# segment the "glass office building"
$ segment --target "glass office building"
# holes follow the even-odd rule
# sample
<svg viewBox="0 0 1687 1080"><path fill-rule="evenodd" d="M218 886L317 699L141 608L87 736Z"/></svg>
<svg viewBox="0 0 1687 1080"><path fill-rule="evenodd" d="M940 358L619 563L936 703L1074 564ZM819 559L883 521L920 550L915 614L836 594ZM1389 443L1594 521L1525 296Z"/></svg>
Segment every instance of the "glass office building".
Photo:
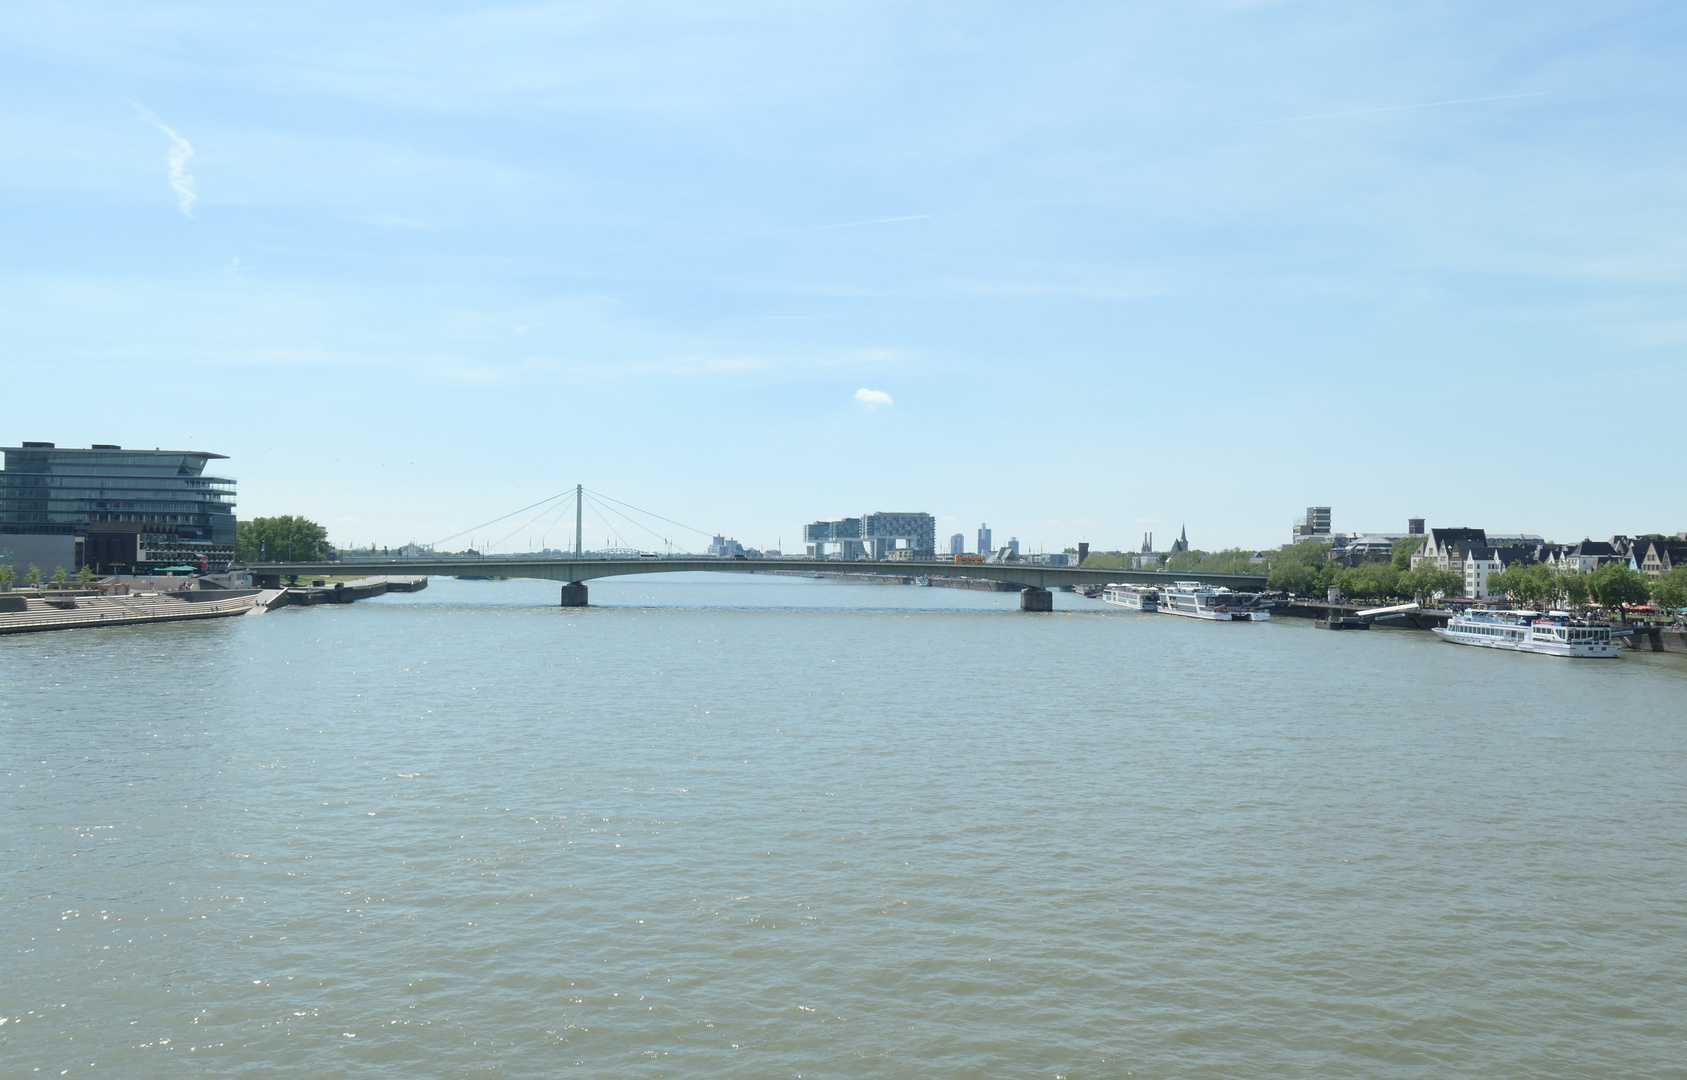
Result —
<svg viewBox="0 0 1687 1080"><path fill-rule="evenodd" d="M811 556L826 558L828 545L840 546L843 560L852 560L865 557L880 560L887 558L892 551L906 551L907 557L930 558L935 556L935 519L932 515L918 512L896 513L879 512L856 518L814 522L804 527L804 537Z"/></svg>
<svg viewBox="0 0 1687 1080"><path fill-rule="evenodd" d="M182 564L220 572L232 560L235 537L235 480L204 474L209 461L226 459L224 455L195 451L129 450L101 443L88 448L59 448L48 442L24 442L20 446L0 448L5 460L0 473L0 547L68 554L78 568L87 564L102 573L142 573Z"/></svg>

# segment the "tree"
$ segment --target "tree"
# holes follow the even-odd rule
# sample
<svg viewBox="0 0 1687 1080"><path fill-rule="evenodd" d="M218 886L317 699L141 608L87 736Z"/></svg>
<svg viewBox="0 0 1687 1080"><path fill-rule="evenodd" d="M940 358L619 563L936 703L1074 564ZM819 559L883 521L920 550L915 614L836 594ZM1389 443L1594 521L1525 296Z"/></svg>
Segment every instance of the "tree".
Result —
<svg viewBox="0 0 1687 1080"><path fill-rule="evenodd" d="M326 530L318 524L302 517L285 515L237 522L235 560L248 563L265 562L323 562L329 549Z"/></svg>
<svg viewBox="0 0 1687 1080"><path fill-rule="evenodd" d="M1394 569L1403 573L1410 569L1412 556L1423 546L1425 539L1421 536L1407 536L1394 540L1392 547L1391 563Z"/></svg>
<svg viewBox="0 0 1687 1080"><path fill-rule="evenodd" d="M1338 571L1334 583L1348 596L1370 599L1384 599L1399 596L1401 573L1391 562L1383 563L1373 562Z"/></svg>
<svg viewBox="0 0 1687 1080"><path fill-rule="evenodd" d="M1557 576L1547 564L1525 565L1521 563L1515 563L1506 569L1489 577L1487 589L1503 593L1516 602L1532 606L1557 595Z"/></svg>
<svg viewBox="0 0 1687 1080"><path fill-rule="evenodd" d="M54 584L58 586L62 586L66 583L67 577L67 573L65 569L62 565L56 565L53 573L51 579Z"/></svg>
<svg viewBox="0 0 1687 1080"><path fill-rule="evenodd" d="M1278 553L1272 560L1268 580L1268 588L1303 594L1312 593L1320 587L1320 576L1329 577L1334 573L1325 574L1330 545L1304 542L1295 544Z"/></svg>
<svg viewBox="0 0 1687 1080"><path fill-rule="evenodd" d="M1601 607L1617 609L1622 615L1628 605L1645 603L1651 596L1644 576L1622 563L1613 561L1599 567L1587 577L1590 595Z"/></svg>
<svg viewBox="0 0 1687 1080"><path fill-rule="evenodd" d="M38 567L31 563L28 567L25 578L26 582L33 586L39 587L42 581L42 574Z"/></svg>
<svg viewBox="0 0 1687 1080"><path fill-rule="evenodd" d="M1583 607L1588 603L1590 596L1587 574L1566 566L1555 575L1555 595L1567 605L1574 607Z"/></svg>
<svg viewBox="0 0 1687 1080"><path fill-rule="evenodd" d="M1164 569L1170 571L1192 571L1202 567L1206 553L1198 550L1188 550L1173 555L1164 562Z"/></svg>
<svg viewBox="0 0 1687 1080"><path fill-rule="evenodd" d="M10 589L16 583L16 570L11 566L0 566L0 588Z"/></svg>
<svg viewBox="0 0 1687 1080"><path fill-rule="evenodd" d="M95 578L95 574L91 566L85 564L78 572L76 576L77 581L84 584L92 582Z"/></svg>
<svg viewBox="0 0 1687 1080"><path fill-rule="evenodd" d="M1687 608L1687 566L1679 566L1660 576L1651 583L1651 599L1660 608L1675 609Z"/></svg>
<svg viewBox="0 0 1687 1080"><path fill-rule="evenodd" d="M1490 594L1499 594L1509 596L1515 599L1513 573L1509 568L1489 574L1486 585Z"/></svg>
<svg viewBox="0 0 1687 1080"><path fill-rule="evenodd" d="M1433 562L1421 561L1418 568L1401 575L1398 587L1402 593L1421 603L1437 595L1455 595L1462 591L1464 580L1462 576L1452 571L1441 570Z"/></svg>

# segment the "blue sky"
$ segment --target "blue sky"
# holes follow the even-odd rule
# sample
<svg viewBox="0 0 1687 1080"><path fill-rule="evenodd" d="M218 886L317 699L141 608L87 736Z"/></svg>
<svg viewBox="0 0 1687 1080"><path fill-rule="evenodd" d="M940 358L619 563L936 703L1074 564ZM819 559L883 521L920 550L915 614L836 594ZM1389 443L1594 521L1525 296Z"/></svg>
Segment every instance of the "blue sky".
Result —
<svg viewBox="0 0 1687 1080"><path fill-rule="evenodd" d="M794 546L805 520L921 508L970 538L980 521L1033 547L1130 546L1186 525L1197 547L1276 545L1306 504L1332 504L1337 529L1400 529L1406 516L1558 537L1687 528L1687 495L1663 442L1681 438L1687 286L1687 9L1675 3L881 3L308 4L11 4L0 40L0 373L5 389L0 438L167 446L229 453L244 516L293 512L323 520L341 543L430 541L577 483L753 544Z"/></svg>

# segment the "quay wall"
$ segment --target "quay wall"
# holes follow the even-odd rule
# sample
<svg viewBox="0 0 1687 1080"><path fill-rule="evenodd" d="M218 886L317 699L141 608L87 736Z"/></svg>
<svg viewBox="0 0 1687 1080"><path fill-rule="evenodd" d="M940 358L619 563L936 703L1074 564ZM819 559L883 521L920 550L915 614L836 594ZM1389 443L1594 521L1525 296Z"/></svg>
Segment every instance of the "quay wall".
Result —
<svg viewBox="0 0 1687 1080"><path fill-rule="evenodd" d="M1298 598L1271 608L1272 617L1305 618L1319 620L1356 616L1357 612L1377 607L1380 603L1357 604ZM1370 620L1372 626L1401 629L1428 630L1445 626L1452 617L1452 612L1421 609L1417 611Z"/></svg>
<svg viewBox="0 0 1687 1080"><path fill-rule="evenodd" d="M1629 636L1622 639L1626 647L1635 651L1687 654L1687 631L1658 628L1638 628Z"/></svg>
<svg viewBox="0 0 1687 1080"><path fill-rule="evenodd" d="M278 590L275 596L266 603L266 611L289 606L306 606L335 603L343 604L376 597L391 592L415 592L427 588L427 576L382 576L359 579L349 582L337 582L331 585L286 587Z"/></svg>

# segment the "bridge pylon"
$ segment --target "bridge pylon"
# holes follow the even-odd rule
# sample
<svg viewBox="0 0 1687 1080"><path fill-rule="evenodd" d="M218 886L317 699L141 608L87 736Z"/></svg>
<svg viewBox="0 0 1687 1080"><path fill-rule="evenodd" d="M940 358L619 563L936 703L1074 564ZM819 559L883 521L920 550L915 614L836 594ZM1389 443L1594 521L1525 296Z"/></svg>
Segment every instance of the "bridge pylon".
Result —
<svg viewBox="0 0 1687 1080"><path fill-rule="evenodd" d="M559 607L588 607L588 587L583 581L567 582L561 585Z"/></svg>

